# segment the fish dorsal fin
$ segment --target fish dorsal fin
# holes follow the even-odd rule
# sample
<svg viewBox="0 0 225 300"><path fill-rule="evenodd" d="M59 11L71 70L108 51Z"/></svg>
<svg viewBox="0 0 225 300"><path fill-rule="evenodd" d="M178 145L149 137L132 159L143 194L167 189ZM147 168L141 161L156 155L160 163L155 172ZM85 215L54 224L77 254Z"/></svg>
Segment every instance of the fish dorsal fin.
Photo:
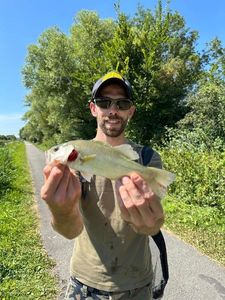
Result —
<svg viewBox="0 0 225 300"><path fill-rule="evenodd" d="M131 145L127 144L121 144L123 145L115 146L114 147L114 148L121 152L125 156L129 159L132 160L138 160L139 158L139 157L138 153L134 150L133 149Z"/></svg>

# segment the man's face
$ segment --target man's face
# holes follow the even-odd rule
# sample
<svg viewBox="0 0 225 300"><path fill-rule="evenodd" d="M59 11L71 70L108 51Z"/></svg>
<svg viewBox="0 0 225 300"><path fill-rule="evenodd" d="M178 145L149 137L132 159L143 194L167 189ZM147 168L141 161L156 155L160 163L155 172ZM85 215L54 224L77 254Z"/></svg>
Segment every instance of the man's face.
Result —
<svg viewBox="0 0 225 300"><path fill-rule="evenodd" d="M109 107L110 108L104 109L99 107L91 101L90 108L93 116L95 116L97 120L98 127L106 136L113 137L117 137L121 135L124 131L128 121L132 116L135 110L133 105L127 110L121 110L114 104ZM127 99L124 89L120 85L116 84L111 84L102 88L101 93L101 98L110 98L115 100L118 99Z"/></svg>

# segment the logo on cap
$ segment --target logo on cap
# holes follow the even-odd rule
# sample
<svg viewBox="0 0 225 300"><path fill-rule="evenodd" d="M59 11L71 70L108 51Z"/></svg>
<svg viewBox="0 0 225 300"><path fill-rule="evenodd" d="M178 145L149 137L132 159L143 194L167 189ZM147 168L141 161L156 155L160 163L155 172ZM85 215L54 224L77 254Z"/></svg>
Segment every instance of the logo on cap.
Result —
<svg viewBox="0 0 225 300"><path fill-rule="evenodd" d="M108 73L102 77L102 82L103 82L109 79L113 78L117 78L121 80L123 80L123 77L118 73L113 71Z"/></svg>

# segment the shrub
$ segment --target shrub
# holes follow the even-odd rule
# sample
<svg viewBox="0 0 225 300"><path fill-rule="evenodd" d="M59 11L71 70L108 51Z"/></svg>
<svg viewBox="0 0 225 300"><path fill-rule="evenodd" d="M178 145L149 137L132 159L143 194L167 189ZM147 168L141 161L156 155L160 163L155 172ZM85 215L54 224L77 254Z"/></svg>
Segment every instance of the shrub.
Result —
<svg viewBox="0 0 225 300"><path fill-rule="evenodd" d="M16 173L14 165L13 166L12 156L11 152L7 146L3 147L0 147L0 196L4 195L12 186L14 178L15 180Z"/></svg>
<svg viewBox="0 0 225 300"><path fill-rule="evenodd" d="M225 200L224 202L225 188L224 184L225 180L225 151L220 149L219 151L216 147L207 148L206 145L198 145L189 141L187 135L183 135L183 139L180 134L179 138L173 138L167 145L160 150L166 168L176 174L176 181L171 187L172 196L189 204L198 205L202 207L206 206L218 208L221 213L225 213Z"/></svg>

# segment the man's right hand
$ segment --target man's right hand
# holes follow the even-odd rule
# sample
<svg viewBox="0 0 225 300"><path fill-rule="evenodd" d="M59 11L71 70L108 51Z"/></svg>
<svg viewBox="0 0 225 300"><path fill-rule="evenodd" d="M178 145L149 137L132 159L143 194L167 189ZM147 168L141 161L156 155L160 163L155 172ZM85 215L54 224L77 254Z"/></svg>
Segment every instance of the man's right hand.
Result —
<svg viewBox="0 0 225 300"><path fill-rule="evenodd" d="M64 165L55 163L56 164L48 165L44 169L44 174L45 180L44 184L41 189L41 197L48 205L53 217L52 222L53 227L60 233L66 237L71 238L75 237L79 234L82 226L82 218L80 214L79 207L79 201L81 197L81 185L79 179L75 174L75 172Z"/></svg>
<svg viewBox="0 0 225 300"><path fill-rule="evenodd" d="M47 165L44 169L45 182L41 190L41 198L46 201L52 213L59 213L63 215L70 214L71 211L78 202L81 196L81 188L79 180L73 171L66 166L61 164L55 164L53 165Z"/></svg>

